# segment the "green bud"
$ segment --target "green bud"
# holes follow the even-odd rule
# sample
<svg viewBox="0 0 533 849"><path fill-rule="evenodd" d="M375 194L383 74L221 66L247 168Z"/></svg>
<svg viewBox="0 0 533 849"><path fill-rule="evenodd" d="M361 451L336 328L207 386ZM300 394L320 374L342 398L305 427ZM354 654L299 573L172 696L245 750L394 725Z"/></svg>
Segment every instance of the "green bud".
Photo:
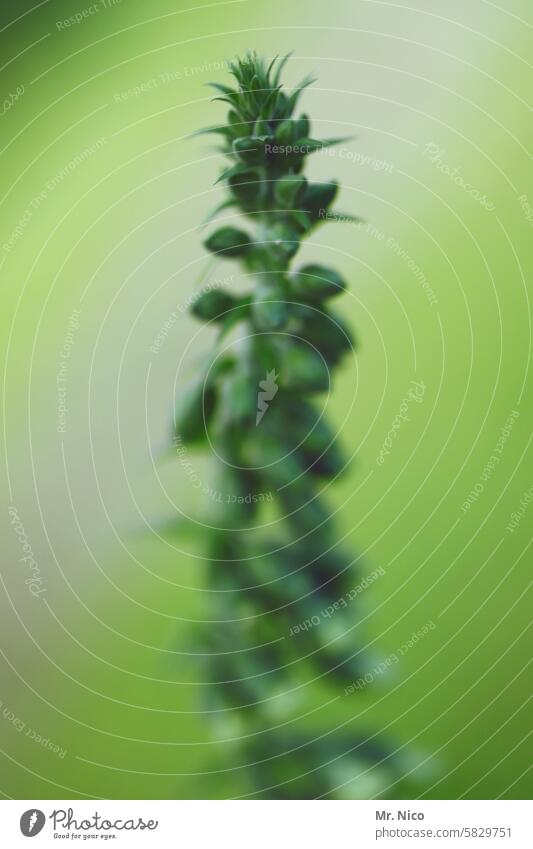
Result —
<svg viewBox="0 0 533 849"><path fill-rule="evenodd" d="M269 235L272 242L272 247L276 248L282 256L290 258L296 254L300 246L300 240L299 233L287 223L281 222L277 222L269 231Z"/></svg>
<svg viewBox="0 0 533 849"><path fill-rule="evenodd" d="M228 114L228 121L233 137L240 137L248 135L249 131L249 124L243 121L243 119L234 110L230 110Z"/></svg>
<svg viewBox="0 0 533 849"><path fill-rule="evenodd" d="M214 253L219 253L223 252L227 257L235 257L244 256L250 248L251 242L251 237L243 231L233 227L223 227L213 233L204 243L206 248Z"/></svg>
<svg viewBox="0 0 533 849"><path fill-rule="evenodd" d="M307 138L310 133L310 123L309 119L307 115L302 115L295 123L295 138Z"/></svg>
<svg viewBox="0 0 533 849"><path fill-rule="evenodd" d="M258 203L261 203L262 193L262 184L258 177L258 172L255 170L249 170L229 178L228 182L232 193L242 207L246 210L251 209L255 209Z"/></svg>
<svg viewBox="0 0 533 849"><path fill-rule="evenodd" d="M332 478L341 474L346 466L346 460L343 454L334 443L321 452L317 453L307 450L309 446L305 443L301 446L301 450L305 458L306 467L309 473L319 477L328 478Z"/></svg>
<svg viewBox="0 0 533 849"><path fill-rule="evenodd" d="M274 113L272 117L277 118L287 117L290 110L290 103L289 98L285 95L283 91L279 91L277 95L275 105Z"/></svg>
<svg viewBox="0 0 533 849"><path fill-rule="evenodd" d="M241 161L250 165L260 164L265 159L264 144L260 139L249 136L234 139L232 146L234 152Z"/></svg>
<svg viewBox="0 0 533 849"><path fill-rule="evenodd" d="M306 191L302 202L302 206L315 221L317 221L324 217L325 213L336 197L339 188L338 183L334 182L328 183L317 183L309 184Z"/></svg>
<svg viewBox="0 0 533 849"><path fill-rule="evenodd" d="M298 307L294 309L295 315L300 317L301 322L298 334L316 348L324 357L329 366L336 365L344 354L352 350L354 344L352 335L349 329L338 315L310 307Z"/></svg>
<svg viewBox="0 0 533 849"><path fill-rule="evenodd" d="M327 391L330 383L328 368L320 354L309 345L297 342L293 342L286 351L283 358L280 384L286 389L298 391Z"/></svg>
<svg viewBox="0 0 533 849"><path fill-rule="evenodd" d="M298 229L304 234L311 230L313 226L313 222L306 213L300 209L296 209L292 208L289 214L290 219Z"/></svg>
<svg viewBox="0 0 533 849"><path fill-rule="evenodd" d="M180 392L177 409L175 415L175 433L188 444L195 444L203 442L206 437L206 428L214 412L216 397L214 388L204 381L203 377L192 381L185 389Z"/></svg>
<svg viewBox="0 0 533 849"><path fill-rule="evenodd" d="M298 198L302 193L307 183L305 177L297 175L287 175L279 179L275 184L274 195L275 200L284 208L292 208L295 204Z"/></svg>
<svg viewBox="0 0 533 849"><path fill-rule="evenodd" d="M291 290L299 297L305 300L320 300L337 295L345 290L345 283L343 279L337 272L332 269L318 265L308 265L303 267L296 273L289 278Z"/></svg>
<svg viewBox="0 0 533 849"><path fill-rule="evenodd" d="M253 133L254 136L259 138L264 139L270 135L270 128L268 123L261 117L257 119L257 120L254 126Z"/></svg>
<svg viewBox="0 0 533 849"><path fill-rule="evenodd" d="M208 320L220 321L224 320L227 312L237 307L240 303L239 299L232 296L225 292L215 289L208 289L200 293L191 308L191 313L196 317L203 320L210 321Z"/></svg>
<svg viewBox="0 0 533 849"><path fill-rule="evenodd" d="M282 144L290 144L294 137L294 124L293 120L289 119L280 122L277 126L275 136L276 142Z"/></svg>

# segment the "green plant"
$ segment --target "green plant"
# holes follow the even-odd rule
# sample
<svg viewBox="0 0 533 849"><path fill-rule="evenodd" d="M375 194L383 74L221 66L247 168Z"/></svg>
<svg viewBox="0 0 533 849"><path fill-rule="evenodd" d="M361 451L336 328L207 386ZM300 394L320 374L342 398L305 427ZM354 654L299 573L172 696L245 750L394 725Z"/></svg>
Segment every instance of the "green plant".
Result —
<svg viewBox="0 0 533 849"><path fill-rule="evenodd" d="M307 156L341 139L314 140L307 115L294 116L300 96L312 80L307 78L289 94L281 90L280 75L287 58L272 61L268 68L254 53L230 66L238 88L215 84L217 98L230 106L226 123L201 131L220 135L231 163L220 176L229 194L215 212L235 210L248 222L247 230L230 223L214 231L204 244L216 256L239 261L249 282L249 293L236 295L226 290L204 289L192 305L193 315L219 329L215 349L180 400L175 421L180 447L200 446L215 452L219 478L215 491L223 496L203 533L209 552L208 586L212 591L211 626L198 635L212 685L208 690L208 710L223 739L236 741L225 750L244 771L254 792L268 796L310 798L322 795L374 796L381 793L393 775L385 752L352 734L315 728L313 711L306 721L297 718L305 709L306 679L318 678L317 687L333 687L333 698L344 695L344 687L365 672L354 638L353 605L345 611L339 602L356 583L352 559L339 550L331 517L319 490L322 481L336 479L346 464L336 439L313 398L329 390L332 371L353 348L351 333L330 305L345 289L344 280L333 268L310 264L293 271L289 268L303 241L323 222L337 217L330 211L339 189L337 182L309 182L302 173ZM277 535L255 524L266 500ZM334 617L322 612L335 604Z"/></svg>

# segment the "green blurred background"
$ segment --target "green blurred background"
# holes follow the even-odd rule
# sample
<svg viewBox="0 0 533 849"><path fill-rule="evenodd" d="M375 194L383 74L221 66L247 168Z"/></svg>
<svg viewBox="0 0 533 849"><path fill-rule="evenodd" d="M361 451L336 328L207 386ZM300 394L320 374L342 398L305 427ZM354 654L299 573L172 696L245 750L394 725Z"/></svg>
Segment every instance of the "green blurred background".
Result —
<svg viewBox="0 0 533 849"><path fill-rule="evenodd" d="M202 711L202 670L186 655L189 621L210 618L202 555L192 542L160 530L179 510L191 512L199 498L169 452L173 396L183 376L212 339L180 310L201 281L239 274L230 264L213 266L202 249L202 221L223 191L214 185L222 159L206 140L185 137L225 115L204 84L226 80L225 62L252 47L268 57L294 50L286 75L290 85L312 70L319 79L302 101L318 136L355 134L358 138L313 159L310 175L341 180L340 210L361 215L370 225L328 224L303 248L302 259L335 264L351 283L341 307L359 339L358 358L340 372L328 410L354 458L348 475L330 493L346 543L362 554L363 575L381 566L385 573L361 595L353 641L371 647L379 663L429 621L437 626L371 687L330 704L326 689L307 680L293 718L318 732L339 725L376 735L403 754L406 773L416 766L425 798L526 798L530 791L529 575L532 507L511 531L508 526L530 487L531 389L527 382L531 348L529 285L532 258L533 182L531 178L531 5L526 0L396 3L363 0L183 3L178 0L2 3L2 153L1 323L4 359L5 491L2 528L1 707L2 794L15 798L224 798L248 792L241 770L223 771L226 754ZM422 403L412 402L382 465L376 460L413 380L425 385ZM25 582L32 573L7 508L16 510L39 572L36 597ZM169 331L156 353L149 350L165 325Z"/></svg>

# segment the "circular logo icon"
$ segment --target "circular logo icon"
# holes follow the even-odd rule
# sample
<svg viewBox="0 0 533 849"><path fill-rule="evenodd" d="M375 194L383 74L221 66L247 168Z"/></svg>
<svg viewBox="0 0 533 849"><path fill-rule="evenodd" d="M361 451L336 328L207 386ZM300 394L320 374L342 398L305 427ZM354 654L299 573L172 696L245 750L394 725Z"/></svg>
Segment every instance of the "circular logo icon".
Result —
<svg viewBox="0 0 533 849"><path fill-rule="evenodd" d="M23 835L27 837L33 837L40 833L45 824L46 818L44 813L38 809L29 809L23 813L20 819L20 829Z"/></svg>

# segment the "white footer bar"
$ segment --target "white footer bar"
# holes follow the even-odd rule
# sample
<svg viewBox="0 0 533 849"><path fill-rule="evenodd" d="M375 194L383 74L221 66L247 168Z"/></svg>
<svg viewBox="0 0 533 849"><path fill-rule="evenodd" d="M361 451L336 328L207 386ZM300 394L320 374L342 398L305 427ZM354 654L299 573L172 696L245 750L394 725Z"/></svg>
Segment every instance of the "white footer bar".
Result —
<svg viewBox="0 0 533 849"><path fill-rule="evenodd" d="M0 802L0 844L7 847L20 846L44 847L68 845L132 847L138 846L230 849L325 849L329 847L364 849L369 846L400 847L428 846L445 847L533 847L529 803L524 801L174 801L133 800L103 801L9 800Z"/></svg>

